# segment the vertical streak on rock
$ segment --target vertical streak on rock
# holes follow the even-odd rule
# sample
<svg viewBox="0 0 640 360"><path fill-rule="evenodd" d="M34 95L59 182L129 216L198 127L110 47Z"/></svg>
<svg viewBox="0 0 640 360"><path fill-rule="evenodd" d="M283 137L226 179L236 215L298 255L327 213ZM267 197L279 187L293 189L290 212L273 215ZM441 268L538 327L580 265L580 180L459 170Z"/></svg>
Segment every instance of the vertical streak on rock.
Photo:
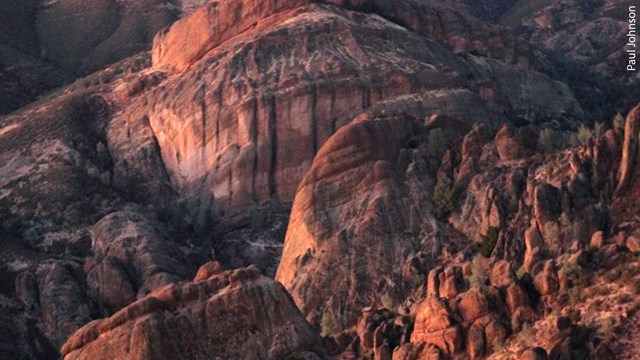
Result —
<svg viewBox="0 0 640 360"><path fill-rule="evenodd" d="M371 89L368 87L366 87L363 92L363 109L369 108L371 105Z"/></svg>
<svg viewBox="0 0 640 360"><path fill-rule="evenodd" d="M337 120L334 116L335 112L335 108L336 96L335 90L332 86L330 90L331 92L330 113L332 117L331 124L331 133L329 134L334 134L336 131L336 124Z"/></svg>
<svg viewBox="0 0 640 360"><path fill-rule="evenodd" d="M219 86L217 96L218 94L218 101L217 118L216 123L215 138L216 136L215 152L218 153L220 149L220 121L221 113L223 106L224 99L223 98L223 84Z"/></svg>
<svg viewBox="0 0 640 360"><path fill-rule="evenodd" d="M277 120L276 99L275 95L270 95L269 101L268 128L271 150L271 159L269 173L269 196L272 197L277 193L277 188L276 179L275 175L277 170L278 144L277 130L277 126L276 122Z"/></svg>
<svg viewBox="0 0 640 360"><path fill-rule="evenodd" d="M251 189L252 193L252 197L255 201L258 196L258 192L256 188L256 177L258 174L258 143L259 135L258 112L258 100L254 97L252 100L252 111L251 120L250 120L252 132L251 134L252 144L254 148L253 160L252 169L252 185Z"/></svg>
<svg viewBox="0 0 640 360"><path fill-rule="evenodd" d="M318 151L318 134L316 113L317 101L317 87L318 86L314 85L312 94L311 95L311 117L310 115L312 134L311 132L312 140L312 159Z"/></svg>
<svg viewBox="0 0 640 360"><path fill-rule="evenodd" d="M206 101L206 84L203 83L201 89L200 110L201 110L202 118L202 148L203 152L206 147L206 143L207 139L206 136L207 116L207 112L206 114L207 108L205 103Z"/></svg>

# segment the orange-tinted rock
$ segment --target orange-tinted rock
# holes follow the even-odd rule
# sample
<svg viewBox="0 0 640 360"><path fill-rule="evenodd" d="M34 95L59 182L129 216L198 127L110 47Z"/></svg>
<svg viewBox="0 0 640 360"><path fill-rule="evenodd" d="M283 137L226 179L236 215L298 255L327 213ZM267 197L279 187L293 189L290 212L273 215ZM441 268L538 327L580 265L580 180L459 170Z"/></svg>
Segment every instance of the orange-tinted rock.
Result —
<svg viewBox="0 0 640 360"><path fill-rule="evenodd" d="M518 284L513 283L505 290L505 301L511 316L511 328L515 331L519 330L524 323L530 323L536 320L535 313L531 307L528 296L524 289Z"/></svg>
<svg viewBox="0 0 640 360"><path fill-rule="evenodd" d="M496 262L492 267L489 278L491 285L498 288L504 288L508 287L513 284L516 280L516 275L512 268L511 262L504 260Z"/></svg>
<svg viewBox="0 0 640 360"><path fill-rule="evenodd" d="M640 132L640 106L636 106L628 115L625 122L624 141L622 151L622 158L620 163L619 178L616 190L618 194L624 193L628 188L631 182L636 166L636 162L638 158L639 142L638 135Z"/></svg>
<svg viewBox="0 0 640 360"><path fill-rule="evenodd" d="M235 270L230 276L220 274L198 282L187 282L161 289L121 310L110 318L94 322L81 329L68 340L61 350L66 359L103 359L124 358L147 359L210 359L213 354L228 359L280 359L288 356L305 355L314 358L313 350L318 351L319 338L302 317L291 299L281 285L261 275L252 268Z"/></svg>
<svg viewBox="0 0 640 360"><path fill-rule="evenodd" d="M534 221L531 225L524 233L525 245L525 251L524 266L527 271L531 271L532 267L542 259L540 252L544 243L537 225Z"/></svg>
<svg viewBox="0 0 640 360"><path fill-rule="evenodd" d="M625 245L629 250L629 251L633 253L637 253L640 252L640 239L637 237L632 235L632 236L627 237L626 242L625 240Z"/></svg>
<svg viewBox="0 0 640 360"><path fill-rule="evenodd" d="M488 349L487 351L496 351L499 346L504 343L504 342L510 334L508 329L508 325L503 324L500 320L492 319L485 327L485 336Z"/></svg>
<svg viewBox="0 0 640 360"><path fill-rule="evenodd" d="M411 342L413 343L422 341L428 344L432 344L436 346L444 353L452 354L459 351L464 346L462 333L457 325L454 325L451 319L451 314L447 304L442 300L435 298L428 298L420 305L416 311L416 319L413 332L411 336Z"/></svg>
<svg viewBox="0 0 640 360"><path fill-rule="evenodd" d="M401 276L398 272L404 262L404 256L415 249L410 241L406 241L405 234L421 224L419 207L423 206L418 199L425 199L428 194L418 191L411 193L406 185L419 187L419 178L405 175L397 170L396 163L402 149L414 132L414 122L408 117L392 117L358 121L339 130L322 148L299 188L293 207L282 260L275 278L286 285L305 315L317 308L341 306L345 315L345 325L354 321L351 316L367 305L366 300L384 296L392 297L403 289L382 284L382 288L375 292L375 285L382 275L392 278ZM357 297L351 296L351 290L359 289ZM352 265L351 256L357 259L358 266ZM387 209L396 209L391 217ZM360 221L348 221L356 218Z"/></svg>
<svg viewBox="0 0 640 360"><path fill-rule="evenodd" d="M590 240L590 244L591 246L599 249L600 248L604 245L604 232L602 231L598 231L594 233L593 233Z"/></svg>
<svg viewBox="0 0 640 360"><path fill-rule="evenodd" d="M526 127L523 127L516 129L509 125L504 125L497 133L494 140L497 152L502 161L507 161L514 160L525 157L535 149L536 141L536 135Z"/></svg>
<svg viewBox="0 0 640 360"><path fill-rule="evenodd" d="M439 293L440 283L440 274L443 270L441 268L437 268L429 271L427 279L427 290L426 297L440 297Z"/></svg>
<svg viewBox="0 0 640 360"><path fill-rule="evenodd" d="M534 285L539 293L544 296L555 292L559 290L559 282L557 273L555 265L553 260L547 260L543 265L542 269L539 273L534 276Z"/></svg>
<svg viewBox="0 0 640 360"><path fill-rule="evenodd" d="M490 308L490 301L486 292L481 287L473 287L468 291L461 295L457 306L457 310L465 321L473 322L475 320L489 314Z"/></svg>
<svg viewBox="0 0 640 360"><path fill-rule="evenodd" d="M181 72L199 59L208 51L216 47L225 41L244 32L250 28L256 26L259 21L281 11L288 10L310 2L306 0L278 0L266 2L258 0L245 0L229 2L212 2L199 9L187 18L178 21L166 31L158 34L154 40L152 55L153 66L170 66Z"/></svg>
<svg viewBox="0 0 640 360"><path fill-rule="evenodd" d="M213 276L217 275L223 272L224 269L220 263L216 261L212 261L203 265L199 268L193 281L195 282L200 281L206 280Z"/></svg>
<svg viewBox="0 0 640 360"><path fill-rule="evenodd" d="M419 337L421 332L426 333L445 329L451 327L453 324L451 320L451 314L447 303L440 299L431 297L424 301L416 311L416 322L414 326L414 333L416 337Z"/></svg>
<svg viewBox="0 0 640 360"><path fill-rule="evenodd" d="M469 125L475 122L496 124L505 121L501 110L478 94L476 84L488 74L504 79L490 89L504 102L496 106L520 112L525 106L528 113L568 114L578 117L583 113L568 89L543 75L493 62L467 62L447 49L426 39L447 41L457 33L468 41L468 51L487 53L513 61L527 53L513 49L520 46L497 30L458 14L453 6L442 6L411 0L390 3L378 0L354 3L332 2L352 10L297 0L260 1L246 0L229 3L212 3L173 25L168 31L157 36L153 52L155 63L172 62L185 72L178 74L169 73L169 79L127 109L137 115L122 114L133 122L147 119L156 137L171 184L195 225L201 229L209 229L214 221L218 232L245 225L254 210L280 203L288 207L316 152L331 135L364 109L395 106L402 103L420 118L437 114L462 119ZM552 99L537 101L538 94L559 94ZM464 26L450 26L443 18L464 22ZM525 84L536 83L535 90L517 91ZM445 94L432 92L445 86ZM380 54L397 53L392 58ZM458 84L454 90L448 84Z"/></svg>
<svg viewBox="0 0 640 360"><path fill-rule="evenodd" d="M452 298L459 294L464 283L462 276L462 268L455 266L450 266L445 268L444 272L439 274L439 281L440 287L438 292L439 296L447 299Z"/></svg>
<svg viewBox="0 0 640 360"><path fill-rule="evenodd" d="M394 350L392 360L439 360L444 359L440 351L436 346L432 344L428 344L422 341L405 344L399 347Z"/></svg>
<svg viewBox="0 0 640 360"><path fill-rule="evenodd" d="M466 336L467 341L466 344L467 353L471 359L475 359L480 357L484 355L486 347L486 344L484 328L480 325L474 324L468 329Z"/></svg>

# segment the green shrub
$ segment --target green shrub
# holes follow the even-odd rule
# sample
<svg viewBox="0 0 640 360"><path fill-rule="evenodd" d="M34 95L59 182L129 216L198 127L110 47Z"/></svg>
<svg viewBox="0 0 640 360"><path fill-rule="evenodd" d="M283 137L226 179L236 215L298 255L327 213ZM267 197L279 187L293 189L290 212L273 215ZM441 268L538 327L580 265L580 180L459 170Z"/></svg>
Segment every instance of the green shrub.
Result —
<svg viewBox="0 0 640 360"><path fill-rule="evenodd" d="M575 145L579 145L584 143L590 139L594 137L599 137L604 133L605 127L604 123L600 122L594 123L594 127L595 128L591 129L584 124L581 124L577 132L573 133L571 136L571 144L575 146Z"/></svg>
<svg viewBox="0 0 640 360"><path fill-rule="evenodd" d="M524 278L524 277L527 273L527 271L524 265L520 266L516 273L517 278L520 279Z"/></svg>
<svg viewBox="0 0 640 360"><path fill-rule="evenodd" d="M440 161L448 146L444 132L442 129L437 128L430 131L427 136L427 154L429 158L436 160L439 166Z"/></svg>
<svg viewBox="0 0 640 360"><path fill-rule="evenodd" d="M561 230L559 225L556 222L550 221L543 226L543 235L545 243L549 244L550 250L555 254L560 250L561 240Z"/></svg>
<svg viewBox="0 0 640 360"><path fill-rule="evenodd" d="M486 285L487 279L484 270L484 266L482 258L480 256L476 256L472 261L471 266L471 274L469 277L469 285L472 287L482 287Z"/></svg>
<svg viewBox="0 0 640 360"><path fill-rule="evenodd" d="M613 322L612 318L608 317L609 318L602 319L597 325L597 333L600 338L605 341L609 341L612 339L613 335Z"/></svg>
<svg viewBox="0 0 640 360"><path fill-rule="evenodd" d="M321 322L321 336L325 337L330 335L334 333L337 329L334 318L333 317L329 312L325 310L322 317Z"/></svg>
<svg viewBox="0 0 640 360"><path fill-rule="evenodd" d="M577 145L581 144L585 142L589 139L593 137L593 133L591 129L587 126L585 124L581 124L577 131L578 132L572 133L570 139L571 145Z"/></svg>
<svg viewBox="0 0 640 360"><path fill-rule="evenodd" d="M557 132L553 129L549 128L544 128L540 133L538 140L538 146L539 150L545 153L552 153L556 151L560 150L566 147L564 139L561 133Z"/></svg>
<svg viewBox="0 0 640 360"><path fill-rule="evenodd" d="M599 137L603 135L606 129L604 122L596 122L594 126L594 130L593 133L595 137Z"/></svg>
<svg viewBox="0 0 640 360"><path fill-rule="evenodd" d="M455 198L451 182L448 178L443 180L439 180L435 186L432 201L434 209L434 214L438 219L442 219L447 217L454 209L455 202Z"/></svg>
<svg viewBox="0 0 640 360"><path fill-rule="evenodd" d="M614 128L617 129L624 130L626 121L625 118L618 112L615 116L612 121L613 125Z"/></svg>
<svg viewBox="0 0 640 360"><path fill-rule="evenodd" d="M488 229L487 234L481 235L482 241L479 246L479 251L485 258L489 258L494 250L498 240L498 237L500 233L500 229L496 227L492 226Z"/></svg>
<svg viewBox="0 0 640 360"><path fill-rule="evenodd" d="M581 288L576 286L567 290L567 292L569 300L569 304L574 305L578 304L580 302L581 298Z"/></svg>

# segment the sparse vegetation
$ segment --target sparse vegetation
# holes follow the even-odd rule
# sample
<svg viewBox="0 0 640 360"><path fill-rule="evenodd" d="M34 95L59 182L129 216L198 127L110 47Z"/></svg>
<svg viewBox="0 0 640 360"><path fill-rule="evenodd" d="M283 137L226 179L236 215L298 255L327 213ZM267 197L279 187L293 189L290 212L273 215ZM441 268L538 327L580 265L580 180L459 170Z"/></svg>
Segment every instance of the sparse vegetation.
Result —
<svg viewBox="0 0 640 360"><path fill-rule="evenodd" d="M573 306L579 303L581 299L582 294L580 286L576 286L567 290L567 292L569 300L569 304Z"/></svg>
<svg viewBox="0 0 640 360"><path fill-rule="evenodd" d="M432 200L434 208L434 214L437 218L442 219L447 217L455 208L455 198L451 182L449 179L444 179L438 181L434 189Z"/></svg>
<svg viewBox="0 0 640 360"><path fill-rule="evenodd" d="M527 273L526 269L524 265L520 266L516 273L516 276L519 278L517 279L522 279Z"/></svg>
<svg viewBox="0 0 640 360"><path fill-rule="evenodd" d="M482 287L486 285L487 279L484 271L484 267L483 260L480 256L476 256L472 261L471 266L471 274L469 277L469 283L471 287Z"/></svg>
<svg viewBox="0 0 640 360"><path fill-rule="evenodd" d="M524 322L521 327L520 333L525 339L529 339L533 337L534 336L534 332L529 322Z"/></svg>
<svg viewBox="0 0 640 360"><path fill-rule="evenodd" d="M505 348L505 343L503 339L497 338L492 342L492 344L494 352L500 352L504 350Z"/></svg>
<svg viewBox="0 0 640 360"><path fill-rule="evenodd" d="M595 123L593 129L582 123L576 132L564 131L558 131L552 128L545 128L540 132L538 140L538 149L544 153L551 153L565 149L570 146L576 146L584 143L592 138L601 136L605 132L606 128L604 121ZM624 127L624 119L622 119L622 127ZM616 121L614 118L614 125Z"/></svg>
<svg viewBox="0 0 640 360"><path fill-rule="evenodd" d="M640 270L637 263L633 263L635 264L629 264L625 266L621 269L621 273L620 278L624 284L630 284L634 282L635 281L635 277L640 273Z"/></svg>
<svg viewBox="0 0 640 360"><path fill-rule="evenodd" d="M544 153L552 153L559 150L566 148L566 142L563 138L562 133L558 132L551 128L544 128L540 133L538 141L538 149Z"/></svg>
<svg viewBox="0 0 640 360"><path fill-rule="evenodd" d="M622 114L618 112L614 117L612 121L612 122L614 129L618 129L623 130L625 127L626 121Z"/></svg>
<svg viewBox="0 0 640 360"><path fill-rule="evenodd" d="M549 248L552 253L556 254L561 248L561 229L557 222L550 221L545 223L543 227L543 236L545 240L545 243L549 244Z"/></svg>
<svg viewBox="0 0 640 360"><path fill-rule="evenodd" d="M500 234L500 229L496 227L492 226L488 228L487 234L481 235L482 241L479 246L479 251L485 258L489 258L493 252L497 243L499 234Z"/></svg>
<svg viewBox="0 0 640 360"><path fill-rule="evenodd" d="M609 317L606 318L601 320L597 325L597 333L600 338L605 341L611 341L613 337L613 319Z"/></svg>
<svg viewBox="0 0 640 360"><path fill-rule="evenodd" d="M387 309L392 310L395 308L395 302L392 296L389 292L384 292L381 297L381 302L383 307Z"/></svg>
<svg viewBox="0 0 640 360"><path fill-rule="evenodd" d="M432 169L437 169L440 165L442 157L446 150L448 145L446 141L446 137L442 129L436 128L437 129L430 130L427 136L427 155L429 160L429 164Z"/></svg>
<svg viewBox="0 0 640 360"><path fill-rule="evenodd" d="M601 136L604 132L605 128L604 123L600 122L594 123L594 128L592 129L585 125L586 124L581 124L579 128L575 133L571 134L570 139L571 145L579 145L587 141L592 138Z"/></svg>
<svg viewBox="0 0 640 360"><path fill-rule="evenodd" d="M337 329L334 318L333 317L329 311L325 310L321 319L321 336L325 337L330 335L334 333Z"/></svg>

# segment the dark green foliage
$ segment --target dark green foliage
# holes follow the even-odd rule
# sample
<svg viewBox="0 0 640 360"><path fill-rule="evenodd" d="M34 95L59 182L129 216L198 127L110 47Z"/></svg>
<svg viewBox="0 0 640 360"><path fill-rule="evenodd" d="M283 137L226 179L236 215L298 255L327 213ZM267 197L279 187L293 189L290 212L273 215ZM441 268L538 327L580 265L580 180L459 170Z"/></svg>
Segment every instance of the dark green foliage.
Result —
<svg viewBox="0 0 640 360"><path fill-rule="evenodd" d="M619 113L617 113L613 119L612 122L613 122L613 126L615 129L619 129L622 130L625 128L625 124L626 122L624 117Z"/></svg>
<svg viewBox="0 0 640 360"><path fill-rule="evenodd" d="M439 219L444 219L454 210L455 206L455 197L451 182L448 178L437 182L436 187L435 185L432 201L434 209L434 215Z"/></svg>
<svg viewBox="0 0 640 360"><path fill-rule="evenodd" d="M490 257L497 243L498 237L500 233L500 229L496 227L492 226L488 229L487 234L481 235L482 241L479 246L479 252L486 258Z"/></svg>
<svg viewBox="0 0 640 360"><path fill-rule="evenodd" d="M330 335L334 333L337 329L333 316L327 311L326 310L323 314L321 321L321 336L325 337Z"/></svg>
<svg viewBox="0 0 640 360"><path fill-rule="evenodd" d="M538 142L538 146L539 150L545 153L552 153L559 150L566 148L566 142L562 133L550 128L546 128L541 131L539 137Z"/></svg>

